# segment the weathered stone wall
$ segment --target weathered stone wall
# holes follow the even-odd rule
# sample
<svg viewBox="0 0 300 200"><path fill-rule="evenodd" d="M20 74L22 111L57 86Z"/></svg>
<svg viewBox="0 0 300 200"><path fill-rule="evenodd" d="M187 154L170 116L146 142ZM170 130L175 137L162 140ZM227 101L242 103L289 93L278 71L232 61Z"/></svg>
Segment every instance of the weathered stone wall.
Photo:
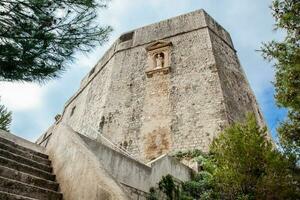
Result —
<svg viewBox="0 0 300 200"><path fill-rule="evenodd" d="M146 164L130 157L123 152L117 151L101 141L97 140L93 140L72 130L72 128L60 121L59 121L49 129L43 136L39 138L37 142L40 146L36 145L40 148L45 148L45 152L51 157L53 169L56 175L65 198L68 199L127 199L125 193L131 200L145 200L151 187L158 187L158 183L162 177L169 174L179 181L186 181L192 178L194 171L174 158L168 155L163 155Z"/></svg>
<svg viewBox="0 0 300 200"><path fill-rule="evenodd" d="M213 49L213 53L215 58L217 71L223 94L226 115L228 119L229 123L236 121L243 121L245 117L248 112L253 112L256 116L258 121L261 125L265 124L254 95L246 78L246 76L241 66L239 61L235 50L231 43L227 42L216 34L216 30L211 29L209 32ZM215 21L210 23L216 23Z"/></svg>
<svg viewBox="0 0 300 200"><path fill-rule="evenodd" d="M171 125L174 141L173 150L199 148L205 151L207 151L214 133L219 132L219 126L226 122L224 116L222 115L224 107L222 105L222 100L223 100L221 88L217 71L215 69L215 62L208 32L208 29L202 29L194 32L187 33L183 36L172 38L174 42L174 50L172 56L174 65L172 67L172 85L170 93L172 101L172 125Z"/></svg>
<svg viewBox="0 0 300 200"><path fill-rule="evenodd" d="M45 147L45 151L49 156L51 160L51 164L57 180L58 181L65 200L97 200L101 199L118 200L125 200L130 199L124 191L121 186L107 171L104 166L104 163L100 162L97 158L89 149L86 144L77 133L72 130L71 128L60 123L60 124L51 127L51 134L46 141L39 139L40 145Z"/></svg>
<svg viewBox="0 0 300 200"><path fill-rule="evenodd" d="M106 171L119 183L145 193L149 192L150 187L157 187L158 182L161 180L162 176L165 176L169 174L181 181L185 181L190 180L192 176L193 170L180 162L174 158L167 155L164 155L152 161L151 163L145 164L131 158L97 141L89 139L88 137L82 136L81 137L91 151L97 158Z"/></svg>
<svg viewBox="0 0 300 200"><path fill-rule="evenodd" d="M229 34L202 10L194 12L137 29L123 35L115 42L89 74L82 80L80 88L76 94L66 103L62 120L76 130L92 138L97 138L98 133L90 131L90 127L95 129L115 143L123 147L137 157L146 161L154 159L160 155L168 152L196 148L207 151L212 140L225 126L233 120L242 120L246 111L254 111L259 114L258 106L239 63ZM162 73L157 73L148 78L145 73L148 67L148 55L146 49L150 44L161 39L172 43L170 57L170 72L166 74Z"/></svg>

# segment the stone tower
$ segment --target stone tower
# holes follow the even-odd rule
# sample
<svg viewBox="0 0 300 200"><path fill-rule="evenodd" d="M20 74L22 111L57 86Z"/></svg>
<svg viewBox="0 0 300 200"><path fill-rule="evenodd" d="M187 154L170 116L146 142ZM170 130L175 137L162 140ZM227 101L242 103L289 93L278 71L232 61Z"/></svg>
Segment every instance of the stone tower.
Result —
<svg viewBox="0 0 300 200"><path fill-rule="evenodd" d="M128 32L120 36L91 71L82 81L79 89L69 100L65 105L61 120L79 132L96 140L100 134L106 137L112 142L125 149L138 158L147 161L154 159L163 154L180 150L195 149L195 148L207 151L212 140L223 128L234 121L243 120L247 112L254 112L259 123L263 124L263 119L253 93L241 67L229 34L226 30L217 23L203 10L199 10L187 14L153 24Z"/></svg>

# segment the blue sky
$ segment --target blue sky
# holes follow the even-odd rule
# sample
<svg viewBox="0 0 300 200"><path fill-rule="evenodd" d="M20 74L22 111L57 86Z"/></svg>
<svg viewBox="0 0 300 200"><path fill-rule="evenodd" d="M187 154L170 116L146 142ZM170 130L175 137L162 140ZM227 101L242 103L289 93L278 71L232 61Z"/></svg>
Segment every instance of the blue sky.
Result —
<svg viewBox="0 0 300 200"><path fill-rule="evenodd" d="M86 54L76 53L76 60L68 66L67 70L60 79L50 81L43 85L24 83L16 83L0 82L0 89L1 103L13 112L13 119L11 131L15 134L33 141L47 129L54 121L54 115L62 112L64 104L79 87L80 82L84 75L93 67L110 45L122 33L152 23L192 11L203 8L230 33L242 65L246 73L248 79L261 107L269 128L275 138L275 133L278 122L284 118L286 113L285 111L276 107L273 96L274 94L274 89L271 83L274 78L274 70L271 64L263 60L259 52L255 51L261 47L261 42L282 38L282 33L272 31L274 22L269 8L271 0L172 0L113 0L108 4L108 8L104 10L99 10L99 23L111 25L114 29L109 41L104 46L95 48L92 52Z"/></svg>

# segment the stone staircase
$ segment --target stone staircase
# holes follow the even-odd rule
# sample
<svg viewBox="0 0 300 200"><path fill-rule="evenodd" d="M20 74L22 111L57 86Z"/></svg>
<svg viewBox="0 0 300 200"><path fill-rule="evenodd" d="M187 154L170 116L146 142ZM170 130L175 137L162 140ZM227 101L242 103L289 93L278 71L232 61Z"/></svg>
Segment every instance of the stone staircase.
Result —
<svg viewBox="0 0 300 200"><path fill-rule="evenodd" d="M41 153L22 146L0 136L0 200L62 200L62 194L58 192L59 185L55 180L55 175L52 174L51 160L50 162L47 155Z"/></svg>

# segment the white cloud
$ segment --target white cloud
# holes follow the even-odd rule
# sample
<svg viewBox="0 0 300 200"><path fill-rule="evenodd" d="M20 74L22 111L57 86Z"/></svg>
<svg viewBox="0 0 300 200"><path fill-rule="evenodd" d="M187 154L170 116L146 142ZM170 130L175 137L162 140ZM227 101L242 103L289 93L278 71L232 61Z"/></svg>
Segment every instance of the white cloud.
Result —
<svg viewBox="0 0 300 200"><path fill-rule="evenodd" d="M3 104L10 110L17 111L21 111L28 110L40 107L42 106L42 99L43 91L42 87L37 84L29 83L16 83L4 82L0 82L0 88L1 104Z"/></svg>

